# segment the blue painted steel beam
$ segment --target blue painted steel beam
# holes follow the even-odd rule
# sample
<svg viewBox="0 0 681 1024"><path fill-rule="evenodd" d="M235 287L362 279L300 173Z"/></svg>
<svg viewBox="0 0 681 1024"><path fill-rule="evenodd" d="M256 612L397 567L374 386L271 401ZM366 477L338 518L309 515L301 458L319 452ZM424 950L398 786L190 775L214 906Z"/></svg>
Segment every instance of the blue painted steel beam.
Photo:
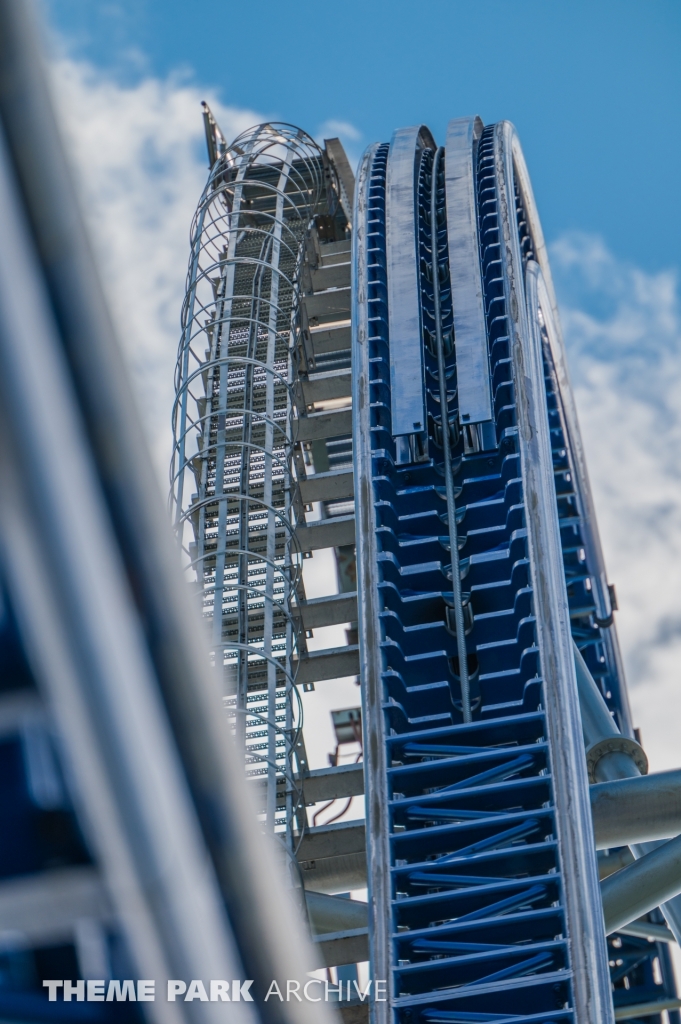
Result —
<svg viewBox="0 0 681 1024"><path fill-rule="evenodd" d="M574 637L626 730L630 722L614 627L602 594L608 592L559 333L545 329L555 309L545 250L520 147L510 124L485 128L472 118L451 123L441 181L428 147L417 154L411 203L403 180L402 202L415 216L404 220L403 251L417 254L397 300L389 285L395 222L385 230L394 140L409 138L410 161L417 129L396 133L385 168L388 146L375 146L365 154L356 210L354 378L359 599L368 807L371 942L374 973L391 967L390 1007L374 1007L375 1022L572 1021L587 1024L611 1020L623 980L608 973L571 645ZM458 651L455 637L443 437L450 430L473 721L463 722ZM423 365L426 441L420 461L405 458L395 418L395 389L400 366ZM641 965L624 974L637 1002L661 995L651 988L654 945L640 942ZM440 285L442 335L448 339L444 409L435 349L435 279ZM461 426L483 422L494 443L474 445ZM402 309L410 325L420 322L419 351L406 363L403 348L418 335L401 324ZM667 971L663 994L674 993Z"/></svg>

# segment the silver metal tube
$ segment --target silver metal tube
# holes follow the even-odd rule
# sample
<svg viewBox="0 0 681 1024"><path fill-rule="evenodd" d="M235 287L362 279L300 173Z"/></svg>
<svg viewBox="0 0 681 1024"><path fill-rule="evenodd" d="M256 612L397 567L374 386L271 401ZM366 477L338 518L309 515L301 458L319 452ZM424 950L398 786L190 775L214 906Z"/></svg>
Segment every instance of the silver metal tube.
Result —
<svg viewBox="0 0 681 1024"><path fill-rule="evenodd" d="M0 477L0 551L26 647L32 657L34 670L59 726L95 855L103 868L130 947L140 970L163 986L168 977L223 977L225 972L242 969L155 678L97 477L39 266L27 230L4 142L0 135L0 218L3 228L0 250ZM195 1011L154 1002L148 1007L159 1021L218 1021L221 1015L206 1009ZM238 1019L248 1024L255 1016L247 1009Z"/></svg>
<svg viewBox="0 0 681 1024"><path fill-rule="evenodd" d="M340 932L360 928L367 928L368 922L368 904L363 902L332 895L309 891L305 895L306 905L311 926L314 933L318 934Z"/></svg>
<svg viewBox="0 0 681 1024"><path fill-rule="evenodd" d="M543 697L551 749L551 765L561 857L571 964L574 975L575 1017L583 1024L602 1024L613 1019L607 952L603 929L583 745L555 493L544 378L540 314L545 312L545 297L539 268L530 262L523 282L523 266L517 238L512 126L505 122L495 127L495 146L504 170L502 189L497 185L502 237L502 263L508 276L511 342L518 423L518 438L525 492L528 497L526 515L541 671L544 680ZM524 293L527 299L514 307L513 297Z"/></svg>
<svg viewBox="0 0 681 1024"><path fill-rule="evenodd" d="M619 931L621 934L644 938L651 939L657 942L663 942L671 944L676 942L675 937L671 930L664 925L660 924L653 924L642 918L620 927Z"/></svg>
<svg viewBox="0 0 681 1024"><path fill-rule="evenodd" d="M614 932L681 893L681 836L677 836L637 860L633 864L610 876L601 883L601 887L606 934Z"/></svg>
<svg viewBox="0 0 681 1024"><path fill-rule="evenodd" d="M591 782L606 782L647 773L648 764L645 754L637 742L621 734L577 646L573 641L573 649L588 773Z"/></svg>
<svg viewBox="0 0 681 1024"><path fill-rule="evenodd" d="M644 1003L621 1006L615 1010L615 1021L637 1020L637 1019L659 1014L666 1010L672 1010L681 1008L681 999L677 998L665 998L658 1000L654 1000Z"/></svg>
<svg viewBox="0 0 681 1024"><path fill-rule="evenodd" d="M605 782L626 779L639 779L642 771L647 771L647 760L639 745L634 741L620 735L605 702L580 653L574 644L575 659L587 757L592 780ZM660 907L677 941L681 944L681 899L674 898ZM632 843L631 850L634 857L643 858L655 850L654 843ZM673 897L681 891L681 884ZM599 740L599 731L603 738Z"/></svg>
<svg viewBox="0 0 681 1024"><path fill-rule="evenodd" d="M434 305L439 384L447 507L447 516L450 546L453 599L463 716L464 722L472 722L470 688L464 618L462 600L461 577L456 519L456 505L452 467L451 446L444 345L442 331L438 247L437 202L437 177L444 150L441 146L436 152L433 162L431 192L431 234Z"/></svg>
<svg viewBox="0 0 681 1024"><path fill-rule="evenodd" d="M599 879L603 879L632 863L635 859L631 851L628 847L624 847L606 852L599 852L598 857L598 867Z"/></svg>
<svg viewBox="0 0 681 1024"><path fill-rule="evenodd" d="M366 150L359 167L355 193L352 247L352 356L353 376L352 413L353 417L356 526L356 549L361 687L367 833L373 838L367 847L367 858L370 954L374 979L388 979L391 975L391 886L388 800L385 782L387 772L383 702L381 627L376 604L373 600L378 572L375 506L372 493L371 404L368 305L369 224L368 220L371 177L378 146L372 145ZM391 1007L392 991L385 1002L374 1001L370 1006L371 1024L387 1024L392 1018Z"/></svg>
<svg viewBox="0 0 681 1024"><path fill-rule="evenodd" d="M50 100L33 4L25 0L0 0L0 60L3 70L0 111L15 176L28 213L29 227L60 334L60 341L87 434L96 472L148 652L209 855L210 870L215 870L247 975L268 984L272 978L298 977L314 959L299 922L287 901L273 855L264 841L242 782L242 769L219 708L218 690L207 666L199 621L189 604L152 464L87 235ZM295 1006L270 999L261 1012L282 1022L328 1011L303 1004Z"/></svg>
<svg viewBox="0 0 681 1024"><path fill-rule="evenodd" d="M600 783L589 787L596 845L596 849L607 849L639 843L671 838L681 833L681 769L650 775L633 777L613 782Z"/></svg>
<svg viewBox="0 0 681 1024"><path fill-rule="evenodd" d="M573 645L583 731L585 746L588 747L602 739L611 736L620 736L619 731L587 666L578 647Z"/></svg>
<svg viewBox="0 0 681 1024"><path fill-rule="evenodd" d="M681 896L676 896L659 906L678 944L681 945ZM648 843L632 844L631 849L633 855L637 858L642 858L655 850L658 845L655 841Z"/></svg>

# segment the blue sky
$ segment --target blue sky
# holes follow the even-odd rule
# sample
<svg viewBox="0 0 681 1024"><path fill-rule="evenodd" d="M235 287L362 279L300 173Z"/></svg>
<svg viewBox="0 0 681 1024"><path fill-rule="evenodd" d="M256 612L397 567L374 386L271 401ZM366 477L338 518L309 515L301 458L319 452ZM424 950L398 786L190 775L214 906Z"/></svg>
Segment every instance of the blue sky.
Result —
<svg viewBox="0 0 681 1024"><path fill-rule="evenodd" d="M345 122L357 129L356 151L372 141L389 138L393 128L423 120L441 140L449 117L478 112L486 123L508 117L519 129L548 239L575 228L602 236L616 256L653 271L681 263L681 202L678 181L681 144L681 5L677 0L462 0L344 0L337 4L299 0L294 4L247 0L47 0L50 21L68 41L72 51L129 83L145 75L165 77L178 70L198 86L215 90L225 103L295 123L314 134L329 120Z"/></svg>

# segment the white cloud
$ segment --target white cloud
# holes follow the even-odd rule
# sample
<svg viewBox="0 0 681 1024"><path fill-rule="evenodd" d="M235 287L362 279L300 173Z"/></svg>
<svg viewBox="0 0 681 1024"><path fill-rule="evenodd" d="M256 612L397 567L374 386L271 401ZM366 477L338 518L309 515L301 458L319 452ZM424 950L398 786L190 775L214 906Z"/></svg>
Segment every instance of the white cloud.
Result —
<svg viewBox="0 0 681 1024"><path fill-rule="evenodd" d="M598 238L572 233L551 246L552 265L557 283L573 381L609 575L617 589L620 608L617 619L636 724L642 729L644 743L656 768L681 766L678 732L681 721L681 327L677 277L672 271L650 274L617 261Z"/></svg>
<svg viewBox="0 0 681 1024"><path fill-rule="evenodd" d="M326 138L342 136L352 141L357 142L362 138L361 132L353 125L349 122L331 119L324 122L320 127L319 134Z"/></svg>
<svg viewBox="0 0 681 1024"><path fill-rule="evenodd" d="M262 119L257 113L224 106L209 92L175 78L161 80L147 77L133 85L122 85L86 63L63 58L53 64L55 91L77 175L81 181L83 202L109 297L128 359L159 474L165 493L171 444L170 416L173 397L173 372L180 331L180 312L185 286L191 220L208 173L200 101L207 100L228 140Z"/></svg>

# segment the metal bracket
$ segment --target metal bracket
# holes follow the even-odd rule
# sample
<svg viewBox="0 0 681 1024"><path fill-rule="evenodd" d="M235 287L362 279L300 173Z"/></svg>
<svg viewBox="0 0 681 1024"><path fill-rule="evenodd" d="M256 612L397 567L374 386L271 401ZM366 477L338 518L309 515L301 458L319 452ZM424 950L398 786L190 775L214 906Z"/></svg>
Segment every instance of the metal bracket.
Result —
<svg viewBox="0 0 681 1024"><path fill-rule="evenodd" d="M449 260L454 322L460 420L468 453L497 448L491 395L489 355L480 260L475 185L475 164L478 142L483 130L482 120L476 116L450 120L447 132L445 155L445 186L448 232Z"/></svg>
<svg viewBox="0 0 681 1024"><path fill-rule="evenodd" d="M421 462L427 455L427 435L422 322L417 259L417 222L415 178L416 156L421 149L436 148L431 133L425 126L413 126L395 132L391 142L387 172L386 210L387 270L389 324L392 436L400 439L397 445L397 463Z"/></svg>
<svg viewBox="0 0 681 1024"><path fill-rule="evenodd" d="M586 749L587 770L590 784L600 781L595 776L596 768L600 760L606 755L612 753L623 753L632 758L642 775L646 775L648 771L648 759L640 745L634 740L622 735L612 735L599 740Z"/></svg>

